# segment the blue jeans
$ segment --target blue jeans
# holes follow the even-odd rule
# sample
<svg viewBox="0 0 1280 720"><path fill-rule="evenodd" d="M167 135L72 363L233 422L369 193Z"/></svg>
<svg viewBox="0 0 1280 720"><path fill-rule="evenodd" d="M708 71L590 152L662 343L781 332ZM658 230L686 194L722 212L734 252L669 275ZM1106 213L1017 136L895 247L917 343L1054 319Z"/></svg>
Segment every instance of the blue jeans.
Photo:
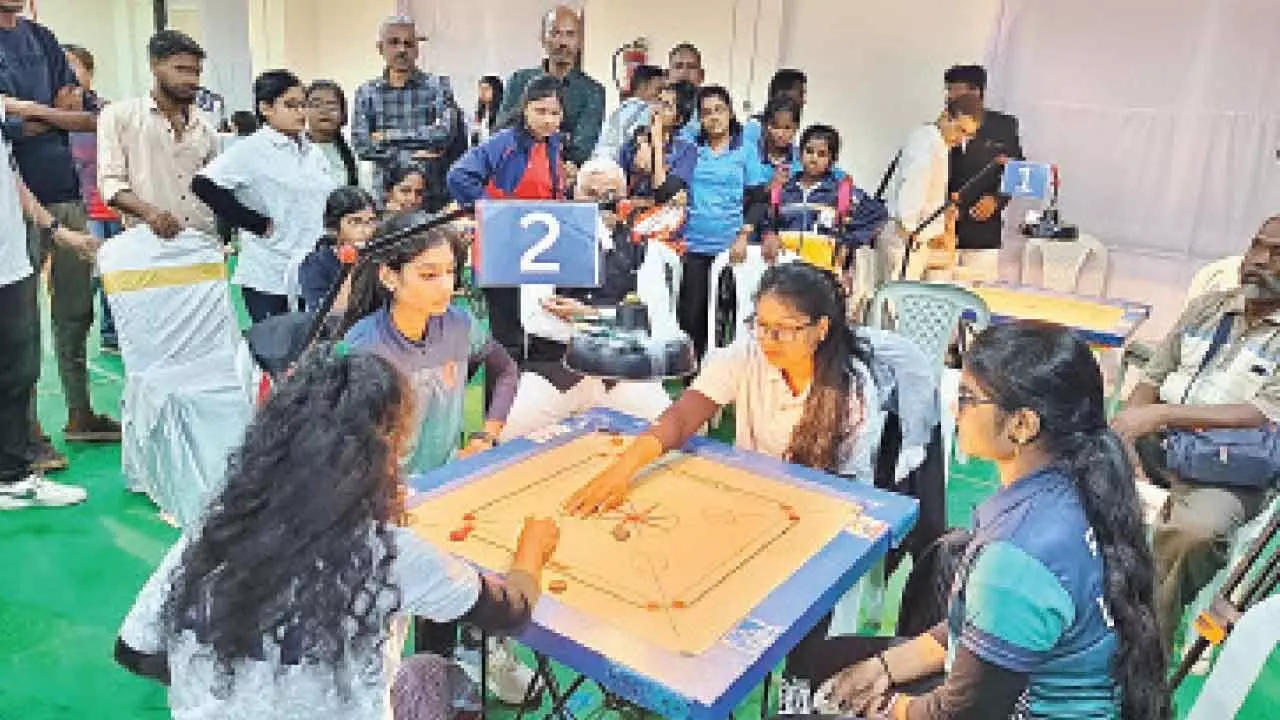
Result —
<svg viewBox="0 0 1280 720"><path fill-rule="evenodd" d="M112 315L101 284L100 278L96 277L93 279L94 291L101 310L101 321L100 330L101 342L106 345L118 345L118 339ZM88 230L96 239L107 240L123 231L123 225L118 221L89 220Z"/></svg>

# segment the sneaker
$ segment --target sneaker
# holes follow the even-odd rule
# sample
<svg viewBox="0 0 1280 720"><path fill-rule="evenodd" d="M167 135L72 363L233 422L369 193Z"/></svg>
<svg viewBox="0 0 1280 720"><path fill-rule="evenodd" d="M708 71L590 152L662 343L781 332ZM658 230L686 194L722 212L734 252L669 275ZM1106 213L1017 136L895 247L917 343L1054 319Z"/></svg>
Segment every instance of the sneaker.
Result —
<svg viewBox="0 0 1280 720"><path fill-rule="evenodd" d="M90 414L83 418L78 418L84 422L69 422L64 429L64 441L69 442L113 442L117 443L121 441L121 425L116 421L103 415Z"/></svg>
<svg viewBox="0 0 1280 720"><path fill-rule="evenodd" d="M43 438L33 444L31 467L36 471L43 473L49 473L64 470L69 467L69 461L65 455L57 451L47 438Z"/></svg>
<svg viewBox="0 0 1280 720"><path fill-rule="evenodd" d="M32 507L61 507L82 503L87 497L87 493L83 488L52 482L33 472L26 478L17 482L0 484L0 510L14 510Z"/></svg>

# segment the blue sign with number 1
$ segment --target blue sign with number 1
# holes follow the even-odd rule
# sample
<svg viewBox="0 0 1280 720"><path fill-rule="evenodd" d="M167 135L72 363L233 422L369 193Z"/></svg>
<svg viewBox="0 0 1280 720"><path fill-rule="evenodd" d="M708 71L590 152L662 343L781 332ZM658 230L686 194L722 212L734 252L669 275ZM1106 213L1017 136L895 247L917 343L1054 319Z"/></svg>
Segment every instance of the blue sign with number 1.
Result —
<svg viewBox="0 0 1280 720"><path fill-rule="evenodd" d="M1023 161L1009 161L1005 166L1000 189L1000 193L1013 197L1024 197L1042 200L1048 200L1051 193L1052 166L1047 163L1039 163Z"/></svg>
<svg viewBox="0 0 1280 720"><path fill-rule="evenodd" d="M475 253L473 258L478 284L482 287L512 287L528 284L548 284L565 287L598 287L600 283L600 250L597 235L599 208L595 203L513 200L487 200L478 202L476 210L477 230Z"/></svg>

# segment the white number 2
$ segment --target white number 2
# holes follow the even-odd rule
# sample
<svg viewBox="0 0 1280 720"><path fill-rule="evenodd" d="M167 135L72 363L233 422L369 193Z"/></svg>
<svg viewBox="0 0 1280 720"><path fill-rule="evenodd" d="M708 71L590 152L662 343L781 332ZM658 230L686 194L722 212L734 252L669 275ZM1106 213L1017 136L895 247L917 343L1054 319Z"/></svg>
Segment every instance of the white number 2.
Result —
<svg viewBox="0 0 1280 720"><path fill-rule="evenodd" d="M560 233L560 223L554 215L546 212L536 212L523 216L520 221L521 227L526 230L531 226L537 224L544 226L546 230L546 234L521 255L520 268L521 273L558 273L560 269L560 263L551 261L539 261L538 257L552 248L557 240Z"/></svg>

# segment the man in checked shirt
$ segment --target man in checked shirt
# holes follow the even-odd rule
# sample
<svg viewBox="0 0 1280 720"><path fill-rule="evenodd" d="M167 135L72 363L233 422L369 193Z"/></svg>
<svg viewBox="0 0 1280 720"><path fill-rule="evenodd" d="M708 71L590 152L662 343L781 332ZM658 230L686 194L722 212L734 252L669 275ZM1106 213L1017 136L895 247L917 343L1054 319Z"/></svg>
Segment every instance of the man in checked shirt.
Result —
<svg viewBox="0 0 1280 720"><path fill-rule="evenodd" d="M447 165L446 153L457 140L455 136L460 130L459 111L447 76L428 74L417 67L421 38L411 17L395 16L382 22L377 46L386 63L383 75L363 83L356 92L352 140L358 157L375 163L374 188L382 188L384 171L394 165L416 164L424 167L430 183L435 173L429 172L432 164Z"/></svg>

